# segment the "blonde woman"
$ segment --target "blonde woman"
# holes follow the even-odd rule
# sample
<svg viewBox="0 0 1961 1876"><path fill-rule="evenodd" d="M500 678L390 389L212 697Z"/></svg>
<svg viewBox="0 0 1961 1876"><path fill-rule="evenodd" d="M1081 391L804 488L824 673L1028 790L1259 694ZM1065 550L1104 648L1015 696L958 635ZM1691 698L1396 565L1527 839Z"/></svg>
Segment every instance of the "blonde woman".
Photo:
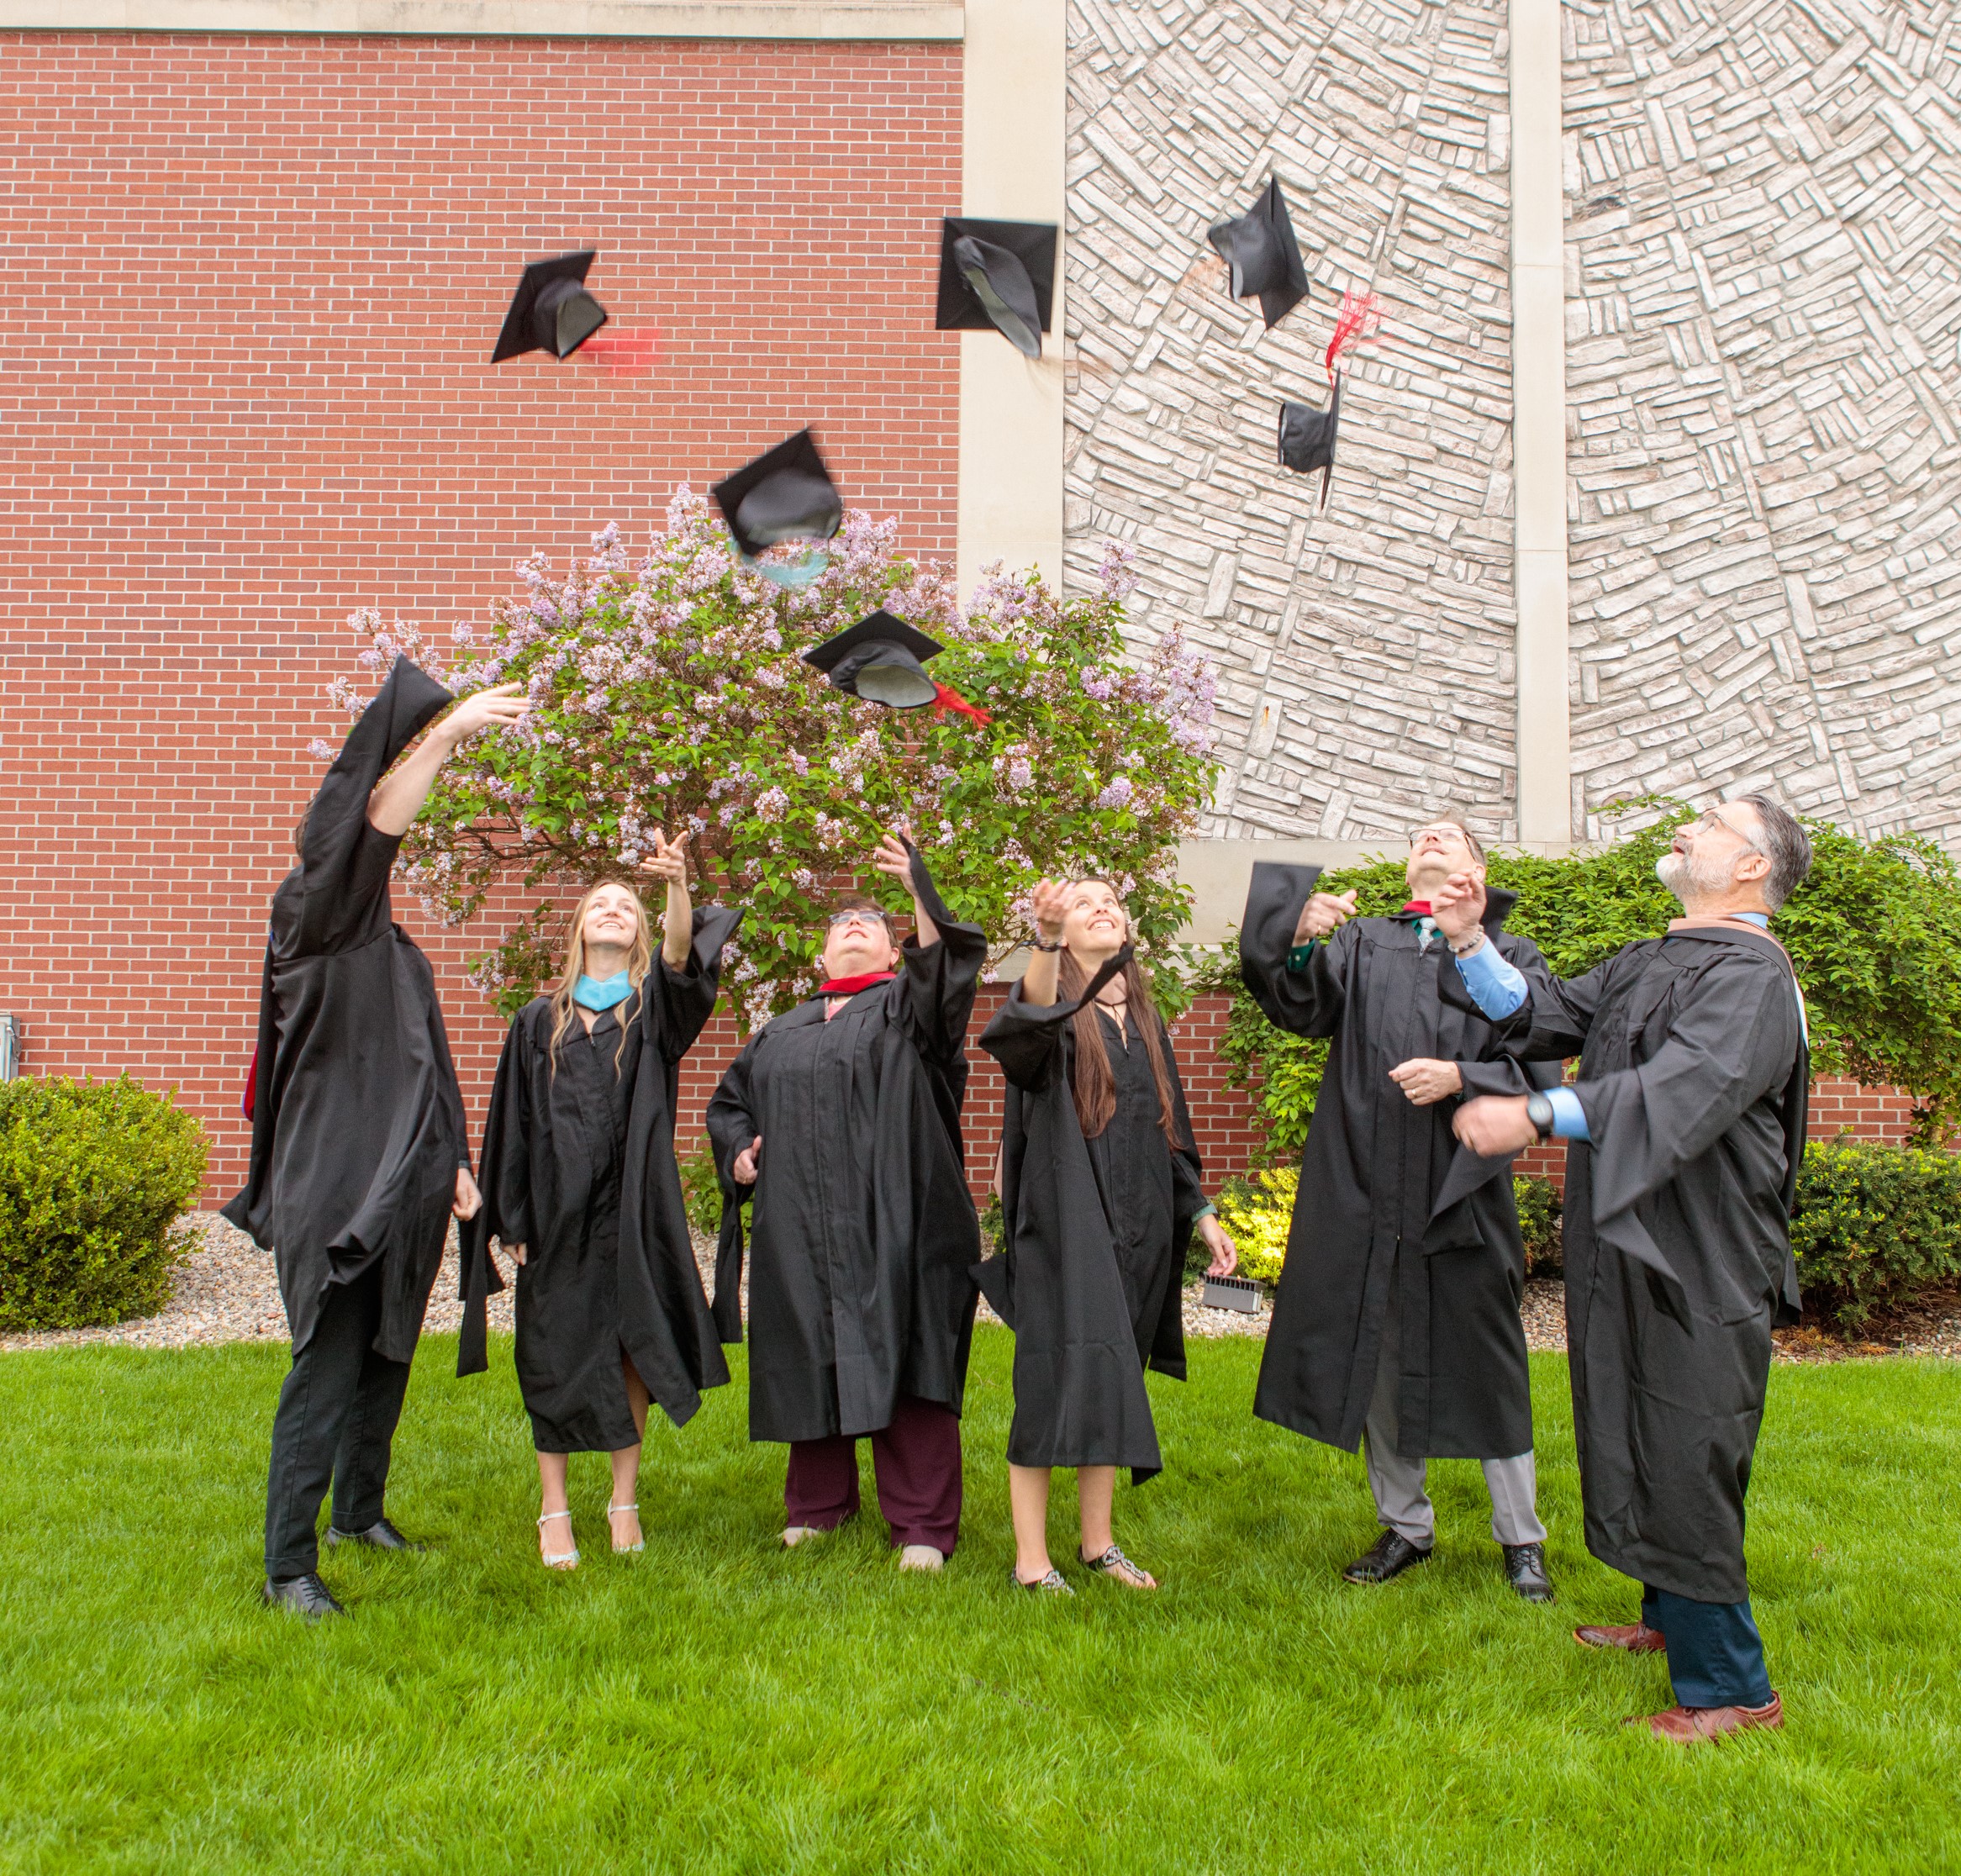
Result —
<svg viewBox="0 0 1961 1876"><path fill-rule="evenodd" d="M1000 1158L1006 1252L979 1267L983 1294L1015 1332L1015 1412L1009 1438L1009 1495L1017 1550L1012 1579L1025 1590L1070 1593L1047 1552L1046 1522L1052 1468L1077 1470L1082 1565L1130 1589L1154 1590L1157 1580L1115 1544L1112 1526L1115 1468L1128 1465L1138 1483L1162 1468L1144 1374L1147 1367L1184 1379L1181 1277L1194 1230L1210 1252L1212 1274L1230 1274L1237 1254L1207 1202L1171 1041L1131 951L1128 910L1110 883L1093 880L1038 884L1033 908L1039 935L1027 971L980 1039L1009 1083Z"/></svg>
<svg viewBox="0 0 1961 1876"><path fill-rule="evenodd" d="M641 1550L636 1480L650 1398L680 1426L699 1406L701 1390L729 1378L691 1244L673 1145L677 1067L714 1007L721 953L741 914L690 905L683 843L656 835L646 873L666 883L662 949L654 954L648 917L633 884L620 879L593 886L576 909L562 979L517 1015L500 1057L482 1154L484 1210L475 1241L495 1236L517 1262L516 1367L537 1450L541 1488L540 1557L548 1567L570 1570L580 1561L566 1489L570 1452L602 1450L611 1456L610 1541L615 1552Z"/></svg>

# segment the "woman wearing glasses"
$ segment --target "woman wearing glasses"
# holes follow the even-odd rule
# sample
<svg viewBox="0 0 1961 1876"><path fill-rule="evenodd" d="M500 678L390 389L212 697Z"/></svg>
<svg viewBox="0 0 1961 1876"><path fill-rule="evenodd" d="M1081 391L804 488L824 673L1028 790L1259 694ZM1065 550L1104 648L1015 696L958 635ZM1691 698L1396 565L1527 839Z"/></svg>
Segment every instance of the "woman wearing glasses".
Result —
<svg viewBox="0 0 1961 1876"><path fill-rule="evenodd" d="M819 993L756 1032L726 1073L707 1112L725 1202L714 1307L725 1340L740 1340L741 1206L752 1204L749 1298L751 1439L788 1443L784 1542L791 1547L836 1527L858 1510L857 1439L872 1437L879 1502L904 1568L937 1571L956 1545L961 1505L960 1413L977 1293L969 1271L980 1255L978 1225L964 1173L958 1120L967 1079L963 1043L987 946L983 932L948 912L904 827L885 837L871 864L910 888L916 930L902 945L878 905L857 895L840 899L823 935Z"/></svg>

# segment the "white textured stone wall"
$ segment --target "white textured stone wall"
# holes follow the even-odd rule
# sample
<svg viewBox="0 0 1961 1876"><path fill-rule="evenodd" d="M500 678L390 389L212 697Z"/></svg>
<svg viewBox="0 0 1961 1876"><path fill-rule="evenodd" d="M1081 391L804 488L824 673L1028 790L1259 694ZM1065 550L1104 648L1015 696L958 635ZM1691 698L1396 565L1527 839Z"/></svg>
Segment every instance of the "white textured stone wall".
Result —
<svg viewBox="0 0 1961 1876"><path fill-rule="evenodd" d="M1227 775L1210 832L1361 838L1397 833L1443 800L1460 804L1483 834L1511 835L1513 702L1505 7L1389 0L1321 7L1151 0L1070 0L1068 329L1076 352L1067 403L1067 520L1071 579L1091 579L1101 539L1114 535L1139 547L1141 626L1166 616L1191 620L1220 663ZM1241 213L1271 171L1281 175L1314 285L1310 298L1267 334L1253 303L1231 302L1205 230L1220 214ZM1273 433L1282 395L1326 402L1322 358L1343 287L1373 287L1387 314L1382 341L1357 355L1345 384L1339 459L1328 511L1314 513L1320 482L1278 467Z"/></svg>
<svg viewBox="0 0 1961 1876"><path fill-rule="evenodd" d="M1141 623L1190 619L1221 666L1227 777L1210 833L1374 839L1447 802L1489 836L1514 836L1506 14L1503 5L1070 0L1068 524L1070 577L1087 581L1106 534L1139 546ZM1584 0L1564 9L1574 831L1599 838L1603 804L1648 789L1697 797L1762 783L1868 834L1911 827L1961 842L1961 6L1822 0ZM1383 341L1354 361L1331 508L1273 461L1278 398L1326 396L1319 361L1344 286L1378 291L1389 316ZM1273 333L1226 295L1205 227L1244 206L1272 169L1289 189L1315 291Z"/></svg>
<svg viewBox="0 0 1961 1876"><path fill-rule="evenodd" d="M1566 85L1574 735L1576 804L1584 810L1642 788L1701 795L1762 782L1778 785L1800 808L1874 833L1906 828L1961 839L1961 8L1817 0L1612 0L1567 7Z"/></svg>

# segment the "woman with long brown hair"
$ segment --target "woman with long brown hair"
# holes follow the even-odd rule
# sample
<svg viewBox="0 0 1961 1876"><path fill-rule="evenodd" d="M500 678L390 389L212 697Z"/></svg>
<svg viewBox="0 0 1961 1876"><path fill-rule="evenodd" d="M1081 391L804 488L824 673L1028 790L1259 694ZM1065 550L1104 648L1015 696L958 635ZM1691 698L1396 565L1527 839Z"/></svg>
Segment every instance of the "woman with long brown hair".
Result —
<svg viewBox="0 0 1961 1876"><path fill-rule="evenodd" d="M714 1010L722 952L741 914L690 904L683 843L656 835L645 872L666 883L662 949L654 953L648 917L633 883L613 879L591 887L573 914L565 967L558 985L518 1014L499 1060L482 1151L483 1211L472 1239L477 1256L493 1235L516 1260L516 1367L535 1438L541 1484L540 1557L548 1567L570 1570L579 1562L566 1489L570 1452L604 1450L611 1458L610 1537L615 1552L641 1550L636 1480L650 1398L682 1425L699 1405L701 1391L729 1378L692 1247L673 1145L678 1063Z"/></svg>
<svg viewBox="0 0 1961 1876"><path fill-rule="evenodd" d="M1052 1468L1077 1469L1083 1565L1131 1589L1155 1589L1157 1582L1115 1544L1111 1525L1116 1467L1127 1464L1138 1483L1162 1468L1144 1375L1146 1367L1184 1378L1181 1276L1194 1229L1210 1252L1213 1275L1235 1269L1237 1253L1206 1200L1172 1044L1131 948L1129 914L1109 882L1040 883L1033 898L1039 936L1026 972L981 1039L1009 1081L1000 1166L1005 1251L979 1270L983 1293L1016 1334L1014 1418L1009 1443L1010 1499L1016 1541L1014 1581L1025 1589L1069 1592L1049 1557L1046 1530Z"/></svg>

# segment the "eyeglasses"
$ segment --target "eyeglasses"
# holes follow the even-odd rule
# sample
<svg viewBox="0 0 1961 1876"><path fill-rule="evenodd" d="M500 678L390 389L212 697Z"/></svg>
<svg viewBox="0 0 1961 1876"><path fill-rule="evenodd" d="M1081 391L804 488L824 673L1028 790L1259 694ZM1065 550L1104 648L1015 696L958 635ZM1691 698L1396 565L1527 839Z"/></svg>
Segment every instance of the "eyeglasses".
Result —
<svg viewBox="0 0 1961 1876"><path fill-rule="evenodd" d="M1745 833L1724 819L1719 807L1713 807L1700 815L1694 825L1700 829L1707 830L1721 829L1742 842L1745 850L1762 855L1763 851L1753 835Z"/></svg>
<svg viewBox="0 0 1961 1876"><path fill-rule="evenodd" d="M1468 847L1468 840L1462 829L1448 824L1418 829L1410 836L1410 844L1412 848L1426 837L1452 838Z"/></svg>
<svg viewBox="0 0 1961 1876"><path fill-rule="evenodd" d="M828 921L830 928L835 930L847 926L857 926L868 930L875 929L888 930L889 927L884 915L876 911L851 909L833 913Z"/></svg>

